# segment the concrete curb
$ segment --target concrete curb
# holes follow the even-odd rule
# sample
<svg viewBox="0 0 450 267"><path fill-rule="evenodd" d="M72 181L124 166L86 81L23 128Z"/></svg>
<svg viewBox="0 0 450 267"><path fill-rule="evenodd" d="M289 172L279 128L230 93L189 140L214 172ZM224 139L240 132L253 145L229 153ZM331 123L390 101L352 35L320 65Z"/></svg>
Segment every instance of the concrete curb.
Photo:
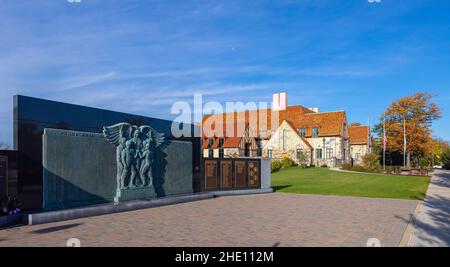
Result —
<svg viewBox="0 0 450 267"><path fill-rule="evenodd" d="M205 192L193 194L169 197L147 200L137 200L124 202L116 204L110 203L85 207L56 211L33 213L4 217L0 217L0 228L16 225L21 223L28 225L36 225L84 218L137 210L164 206L184 203L210 199L217 197L256 194L272 193L273 189L256 189L242 190Z"/></svg>
<svg viewBox="0 0 450 267"><path fill-rule="evenodd" d="M400 242L399 247L408 247L414 230L415 228L415 222L417 218L416 217L419 212L421 205L422 207L423 201L420 201L417 205L414 211L406 228L402 238Z"/></svg>

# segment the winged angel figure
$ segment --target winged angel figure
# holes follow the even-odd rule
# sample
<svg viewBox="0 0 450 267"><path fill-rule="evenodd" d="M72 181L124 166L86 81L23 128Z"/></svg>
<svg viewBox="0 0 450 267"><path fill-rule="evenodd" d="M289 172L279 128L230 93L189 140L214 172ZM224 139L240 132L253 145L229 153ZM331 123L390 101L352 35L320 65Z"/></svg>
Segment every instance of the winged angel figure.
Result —
<svg viewBox="0 0 450 267"><path fill-rule="evenodd" d="M153 157L155 149L159 147L163 144L165 139L164 134L158 132L149 126L136 126L129 123L120 123L115 125L103 127L103 135L110 143L116 146L117 176L117 197L120 197L120 193L122 189L131 189L136 188L151 187L153 179L152 175Z"/></svg>

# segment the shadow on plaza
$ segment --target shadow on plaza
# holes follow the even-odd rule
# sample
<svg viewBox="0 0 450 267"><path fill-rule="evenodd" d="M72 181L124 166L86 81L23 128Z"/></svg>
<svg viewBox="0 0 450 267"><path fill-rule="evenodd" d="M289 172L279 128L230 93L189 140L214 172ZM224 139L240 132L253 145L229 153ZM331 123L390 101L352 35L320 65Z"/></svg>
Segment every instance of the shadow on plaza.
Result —
<svg viewBox="0 0 450 267"><path fill-rule="evenodd" d="M442 179L436 180L432 180L430 184L441 187L443 189L450 189L450 172L448 173L440 173L432 174L435 176L440 178Z"/></svg>
<svg viewBox="0 0 450 267"><path fill-rule="evenodd" d="M418 219L414 220L414 228L418 231L425 233L429 238L420 235L416 237L418 239L432 245L438 245L444 243L446 246L450 246L450 199L445 197L433 195L428 195L423 202L422 206L429 208L426 210L427 214L434 223L434 225L428 224ZM444 190L450 190L450 173L445 174L443 173L438 173L433 175L444 179L432 180L431 184L439 187ZM395 217L406 221L405 219L398 216ZM436 240L440 240L442 243L436 243Z"/></svg>
<svg viewBox="0 0 450 267"><path fill-rule="evenodd" d="M72 223L74 224L70 224L53 227L46 228L33 231L30 233L37 234L47 234L59 231L66 230L77 227L83 224L84 223Z"/></svg>
<svg viewBox="0 0 450 267"><path fill-rule="evenodd" d="M292 185L281 185L279 186L272 186L272 187L274 191L275 192L280 191L286 188L292 187Z"/></svg>

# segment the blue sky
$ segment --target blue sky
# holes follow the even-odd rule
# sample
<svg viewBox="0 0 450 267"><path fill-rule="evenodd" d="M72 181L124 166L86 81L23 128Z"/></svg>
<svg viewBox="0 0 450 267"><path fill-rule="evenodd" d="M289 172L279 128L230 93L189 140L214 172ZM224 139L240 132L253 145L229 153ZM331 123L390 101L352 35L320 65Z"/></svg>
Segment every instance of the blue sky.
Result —
<svg viewBox="0 0 450 267"><path fill-rule="evenodd" d="M162 118L171 118L170 109L172 103L179 100L192 102L194 92L205 93L205 100L232 101L270 101L274 91L288 91L290 104L299 104L308 107L320 107L322 111L347 110L349 122L375 122L383 111L394 99L422 90L438 95L435 100L443 109L444 117L433 125L434 135L450 140L450 112L447 108L450 96L450 0L384 0L380 3L370 3L366 0L281 0L273 1L255 0L197 1L107 0L83 0L79 3L70 3L66 0L0 0L0 140L12 144L12 98L14 93Z"/></svg>

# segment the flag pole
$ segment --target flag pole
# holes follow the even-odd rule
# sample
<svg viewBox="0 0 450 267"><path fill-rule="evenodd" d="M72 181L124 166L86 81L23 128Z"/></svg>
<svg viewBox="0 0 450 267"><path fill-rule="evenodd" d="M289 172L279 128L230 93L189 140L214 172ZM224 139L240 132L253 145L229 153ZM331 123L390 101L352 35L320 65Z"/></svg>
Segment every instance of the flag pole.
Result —
<svg viewBox="0 0 450 267"><path fill-rule="evenodd" d="M386 137L386 114L384 111L383 116L383 170L386 171L386 146L387 142Z"/></svg>
<svg viewBox="0 0 450 267"><path fill-rule="evenodd" d="M406 116L404 116L404 143L403 154L404 154L403 156L404 168L406 168L406 143L407 145L406 136Z"/></svg>
<svg viewBox="0 0 450 267"><path fill-rule="evenodd" d="M368 153L372 153L371 144L371 125L370 116L368 119L369 132L368 133L368 141L367 139L368 145Z"/></svg>

